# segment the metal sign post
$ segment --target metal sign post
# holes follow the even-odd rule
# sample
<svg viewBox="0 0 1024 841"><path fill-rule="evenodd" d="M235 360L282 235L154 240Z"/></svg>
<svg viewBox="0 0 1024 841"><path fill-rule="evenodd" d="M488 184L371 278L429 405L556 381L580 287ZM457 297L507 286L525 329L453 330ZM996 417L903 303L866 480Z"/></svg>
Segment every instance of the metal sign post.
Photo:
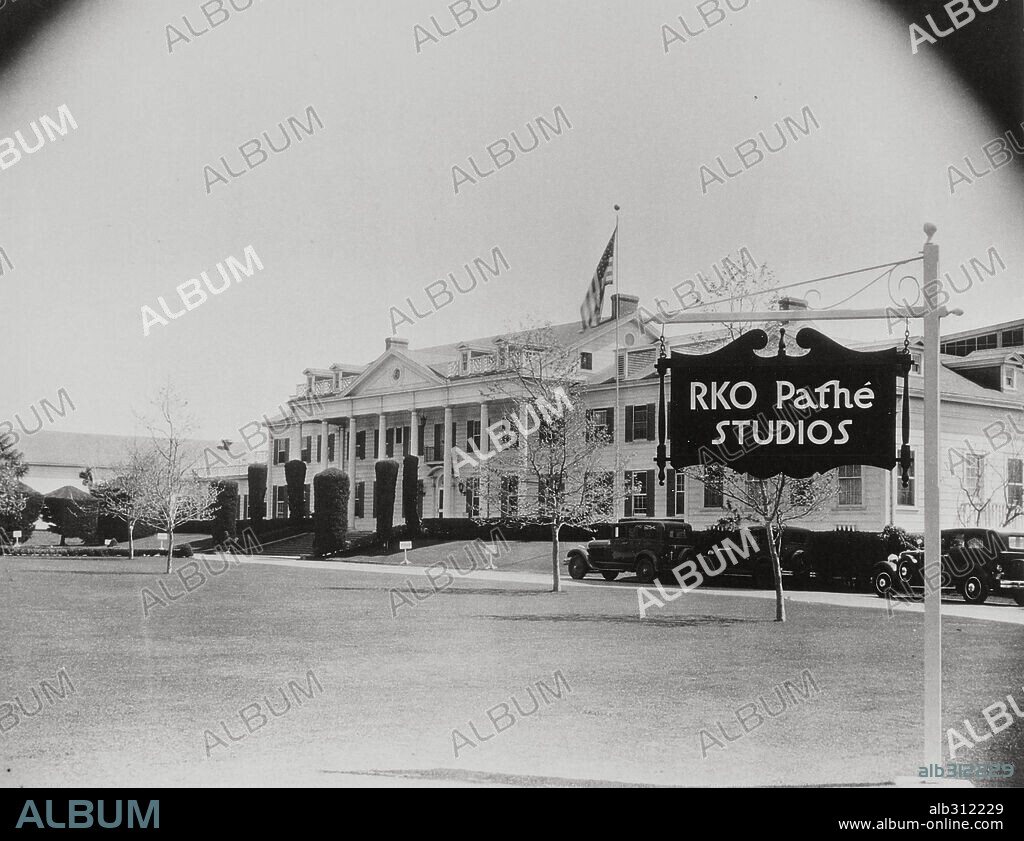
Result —
<svg viewBox="0 0 1024 841"><path fill-rule="evenodd" d="M412 549L413 545L411 541L401 541L399 547L403 552L404 559L400 565L411 565L411 564L408 558L408 550Z"/></svg>
<svg viewBox="0 0 1024 841"><path fill-rule="evenodd" d="M924 639L924 760L927 765L941 765L943 753L941 655L942 646L941 609L941 581L940 464L942 458L940 436L940 344L941 320L950 315L964 315L961 309L949 309L937 302L949 301L939 278L939 246L931 241L937 229L929 223L924 229L928 238L923 250L922 288L928 307L911 306L858 310L729 312L688 312L656 315L653 320L662 324L704 324L730 321L746 323L863 320L890 320L894 317L924 320L924 451L925 545L923 572L925 587Z"/></svg>

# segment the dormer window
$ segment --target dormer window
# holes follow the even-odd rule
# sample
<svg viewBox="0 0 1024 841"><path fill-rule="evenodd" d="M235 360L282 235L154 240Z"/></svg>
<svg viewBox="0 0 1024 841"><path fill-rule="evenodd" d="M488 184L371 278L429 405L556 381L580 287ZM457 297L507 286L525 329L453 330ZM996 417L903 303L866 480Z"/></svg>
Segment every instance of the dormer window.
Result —
<svg viewBox="0 0 1024 841"><path fill-rule="evenodd" d="M461 372L464 376L469 373L471 353L468 349L461 352L460 363Z"/></svg>
<svg viewBox="0 0 1024 841"><path fill-rule="evenodd" d="M923 358L921 353L912 353L911 375L922 376L923 366Z"/></svg>

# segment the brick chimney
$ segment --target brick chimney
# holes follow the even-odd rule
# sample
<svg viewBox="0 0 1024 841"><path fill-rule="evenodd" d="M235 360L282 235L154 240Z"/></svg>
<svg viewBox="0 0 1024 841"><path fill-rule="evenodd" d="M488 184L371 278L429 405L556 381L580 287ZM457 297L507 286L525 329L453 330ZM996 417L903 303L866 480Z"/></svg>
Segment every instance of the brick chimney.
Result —
<svg viewBox="0 0 1024 841"><path fill-rule="evenodd" d="M611 310L611 317L614 319L636 313L639 305L639 297L628 295L613 294L611 298L612 305Z"/></svg>
<svg viewBox="0 0 1024 841"><path fill-rule="evenodd" d="M393 349L403 352L408 351L410 342L406 339L395 336L386 339L386 351L390 351Z"/></svg>

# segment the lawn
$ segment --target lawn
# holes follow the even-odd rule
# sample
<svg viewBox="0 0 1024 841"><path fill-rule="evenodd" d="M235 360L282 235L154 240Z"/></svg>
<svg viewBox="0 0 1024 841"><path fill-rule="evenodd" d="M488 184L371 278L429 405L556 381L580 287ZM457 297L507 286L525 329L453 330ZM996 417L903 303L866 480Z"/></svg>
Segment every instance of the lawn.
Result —
<svg viewBox="0 0 1024 841"><path fill-rule="evenodd" d="M36 708L32 690L65 668L75 691L12 725L0 735L5 785L339 785L368 772L384 782L413 778L427 782L736 785L880 784L915 773L921 762L921 616L792 602L787 625L771 622L771 601L695 592L640 623L635 590L624 586L584 586L554 596L539 585L459 580L450 588L392 615L392 588L405 587L404 577L332 567L302 568L241 564L184 595L177 578L163 579L160 558L133 562L4 558L0 570L0 705L19 695L30 713ZM976 620L946 619L944 659L946 727L967 718L980 727L982 709L1011 693L1021 699L1021 628ZM786 680L798 690L783 712L722 748L701 739L700 732L739 734L736 711L764 696L775 711ZM1015 762L1024 765L1024 720L958 757L961 762ZM258 727L269 701L282 711L281 690L293 682L302 688L288 711ZM161 596L160 581L178 601L143 612L143 588ZM488 718L488 710L505 727L504 704L517 721L501 733ZM246 732L240 712L246 708L255 733ZM422 599L428 591L421 576L412 578ZM804 683L805 669L818 689Z"/></svg>

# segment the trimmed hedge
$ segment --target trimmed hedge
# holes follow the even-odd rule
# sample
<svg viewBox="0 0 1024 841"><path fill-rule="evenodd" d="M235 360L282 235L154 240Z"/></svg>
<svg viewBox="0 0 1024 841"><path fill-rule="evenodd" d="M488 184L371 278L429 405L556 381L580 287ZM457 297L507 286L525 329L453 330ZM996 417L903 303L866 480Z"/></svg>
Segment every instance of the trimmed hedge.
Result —
<svg viewBox="0 0 1024 841"><path fill-rule="evenodd" d="M381 542L386 543L391 540L394 527L393 523L397 481L399 470L398 462L390 461L378 461L375 465L375 500L376 532Z"/></svg>
<svg viewBox="0 0 1024 841"><path fill-rule="evenodd" d="M21 547L14 549L0 545L0 554L16 556L84 558L128 558L129 552L128 547L122 548L65 546L55 546L34 548L28 547ZM194 556L194 552L190 544L186 543L175 547L173 551L173 556L178 558ZM134 557L166 557L166 550L152 549L142 550L136 549Z"/></svg>
<svg viewBox="0 0 1024 841"><path fill-rule="evenodd" d="M409 534L416 535L420 529L419 506L419 482L418 478L419 464L419 458L414 455L409 455L404 458L403 465L403 481L402 485L403 495L402 499L403 515Z"/></svg>
<svg viewBox="0 0 1024 841"><path fill-rule="evenodd" d="M350 481L348 475L337 469L328 469L316 475L314 479L316 505L314 516L314 555L321 558L344 549L348 526L347 521L347 509L350 492Z"/></svg>
<svg viewBox="0 0 1024 841"><path fill-rule="evenodd" d="M26 541L34 531L34 524L41 513L44 506L44 496L33 490L24 493L24 505L20 513L16 515L7 515L0 517L0 541L14 542L10 534L14 531L22 531L21 541Z"/></svg>
<svg viewBox="0 0 1024 841"><path fill-rule="evenodd" d="M214 483L217 493L212 532L211 536L215 545L225 545L237 536L238 507L239 499L238 486L236 482L228 480Z"/></svg>
<svg viewBox="0 0 1024 841"><path fill-rule="evenodd" d="M249 499L247 512L243 512L247 518L255 523L261 522L265 519L266 505L266 494L268 483L268 468L266 464L253 464L248 466L247 474Z"/></svg>
<svg viewBox="0 0 1024 841"><path fill-rule="evenodd" d="M308 516L305 505L305 499L304 488L307 469L305 463L299 460L292 460L285 464L285 473L287 489L289 521L296 524L300 522Z"/></svg>

